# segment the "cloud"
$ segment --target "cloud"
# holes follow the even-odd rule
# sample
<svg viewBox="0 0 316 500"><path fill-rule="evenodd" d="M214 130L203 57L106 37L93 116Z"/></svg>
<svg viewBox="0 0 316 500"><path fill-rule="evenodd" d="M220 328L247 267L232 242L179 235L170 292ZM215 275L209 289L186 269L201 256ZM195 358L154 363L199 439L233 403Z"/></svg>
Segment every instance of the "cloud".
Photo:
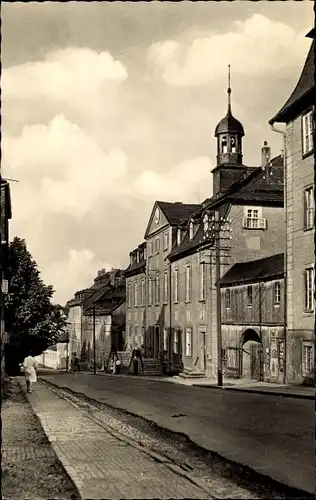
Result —
<svg viewBox="0 0 316 500"><path fill-rule="evenodd" d="M88 213L97 202L100 197L111 199L116 196L116 185L127 175L127 155L119 149L113 149L107 153L90 137L81 128L67 120L62 114L54 118L48 126L42 125L25 126L20 136L4 138L3 145L3 151L4 169L10 169L12 175L18 177L25 182L33 181L33 187L30 183L27 188L34 194L28 201L26 207L21 205L21 216L26 219L31 217L40 210L46 213L53 212L70 215L79 219Z"/></svg>
<svg viewBox="0 0 316 500"><path fill-rule="evenodd" d="M7 176L21 181L12 186L13 218L11 226L13 233L26 238L31 252L42 270L45 280L57 289L56 300L62 302L72 296L78 288L87 287L100 267L125 266L136 225L132 220L143 221L135 245L141 241L146 219L156 199L191 201L197 201L198 183L201 187L201 197L209 194L211 186L210 175L210 160L206 157L199 157L176 164L164 172L151 169L136 171L129 170L128 155L123 150L113 147L107 151L86 131L61 114L54 117L48 125L37 124L24 127L18 136L4 136L2 145L4 170Z"/></svg>
<svg viewBox="0 0 316 500"><path fill-rule="evenodd" d="M55 300L58 298L58 302L63 304L72 297L73 293L78 290L89 287L93 284L93 280L96 276L99 269L111 270L112 265L99 260L90 249L85 249L78 250L70 248L64 261L55 261L46 267L43 273L44 280L48 283L54 283L54 286L59 292Z"/></svg>
<svg viewBox="0 0 316 500"><path fill-rule="evenodd" d="M7 98L27 99L34 98L44 98L53 99L63 102L79 99L88 99L100 91L106 82L123 82L127 77L127 71L124 65L119 61L114 59L109 52L97 52L87 48L71 47L54 51L47 54L44 61L31 62L7 68L3 71L2 80L2 89Z"/></svg>
<svg viewBox="0 0 316 500"><path fill-rule="evenodd" d="M167 84L174 86L197 86L206 85L226 72L228 63L232 65L233 74L240 73L247 75L272 73L286 67L295 67L302 64L308 43L302 33L298 33L292 28L284 23L271 20L260 14L256 14L244 21L235 21L235 29L229 32L196 38L193 42L186 43L185 37L179 41L169 40L152 44L149 48L147 54L148 61L152 69L164 79Z"/></svg>
<svg viewBox="0 0 316 500"><path fill-rule="evenodd" d="M209 158L205 157L201 157L183 162L175 166L165 173L161 173L148 170L141 173L134 183L134 190L139 196L153 200L179 201L183 200L186 202L196 202L197 198L197 193L202 188L201 195L206 197L210 195L210 189L211 185L210 178L211 163Z"/></svg>

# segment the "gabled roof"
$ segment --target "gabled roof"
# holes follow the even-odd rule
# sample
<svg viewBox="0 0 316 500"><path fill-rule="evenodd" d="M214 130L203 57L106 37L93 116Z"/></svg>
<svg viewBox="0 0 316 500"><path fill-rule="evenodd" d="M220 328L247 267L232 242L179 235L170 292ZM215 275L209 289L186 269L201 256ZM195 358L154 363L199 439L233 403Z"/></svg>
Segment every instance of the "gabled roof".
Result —
<svg viewBox="0 0 316 500"><path fill-rule="evenodd" d="M185 221L189 218L200 208L201 208L201 204L187 204L179 202L174 203L158 201L157 203L161 209L168 221L172 226L178 225Z"/></svg>
<svg viewBox="0 0 316 500"><path fill-rule="evenodd" d="M139 262L130 263L128 267L125 269L124 274L125 277L129 277L135 275L145 272L146 261L144 252L146 247L146 242L143 242L135 249L131 252L130 251L130 256L137 253L143 257L139 260ZM141 251L141 253L138 252Z"/></svg>
<svg viewBox="0 0 316 500"><path fill-rule="evenodd" d="M126 290L125 286L115 287L111 286L104 290L102 294L99 294L98 298L94 298L96 299L84 309L84 314L89 315L93 314L93 305L95 308L97 315L101 315L110 314L126 301Z"/></svg>
<svg viewBox="0 0 316 500"><path fill-rule="evenodd" d="M167 257L168 259L173 260L180 258L180 256L194 252L196 248L207 245L211 245L214 240L213 235L210 233L206 241L203 237L203 228L202 215L205 210L211 212L215 210L220 210L220 217L225 216L225 213L230 204L256 204L281 207L284 205L283 164L283 157L280 155L271 160L270 166L264 169L260 167L250 168L245 172L242 179L234 183L228 191L219 198L213 197L205 201L191 217L197 217L201 220L198 222L199 226L194 237L189 241L188 230L180 244L180 245L175 244ZM181 224L188 223L190 216Z"/></svg>
<svg viewBox="0 0 316 500"><path fill-rule="evenodd" d="M269 122L271 124L278 122L289 122L293 116L297 115L295 108L306 99L310 97L310 104L313 104L312 92L315 88L315 81L314 77L315 73L315 64L314 60L315 56L314 52L315 50L315 42L313 41L309 51L299 80L294 90L288 100L280 110Z"/></svg>
<svg viewBox="0 0 316 500"><path fill-rule="evenodd" d="M220 281L221 287L236 285L246 283L252 283L269 279L273 279L282 278L284 275L284 254L280 253L269 257L248 262L238 263L232 266L232 267L223 277Z"/></svg>
<svg viewBox="0 0 316 500"><path fill-rule="evenodd" d="M183 239L179 245L175 244L172 249L167 258L171 260L169 261L176 260L182 253L188 254L195 251L195 249L204 245L209 245L213 241L211 237L206 240L204 238L203 224L199 223L198 227L195 234L191 240L189 238L189 232L187 231Z"/></svg>
<svg viewBox="0 0 316 500"><path fill-rule="evenodd" d="M84 300L82 304L83 306L83 313L85 313L90 306L92 306L101 299L104 295L104 294L112 289L111 285L107 283L101 286L91 295Z"/></svg>
<svg viewBox="0 0 316 500"><path fill-rule="evenodd" d="M127 268L124 273L125 276L128 277L139 274L143 273L145 270L146 264L146 260L144 259L143 258L140 262L132 264L130 264Z"/></svg>
<svg viewBox="0 0 316 500"><path fill-rule="evenodd" d="M217 208L225 203L254 203L267 204L277 206L283 206L284 202L283 169L283 157L280 155L271 160L270 165L264 169L260 167L253 169L243 178L233 184L229 190L216 200L210 203L210 208Z"/></svg>

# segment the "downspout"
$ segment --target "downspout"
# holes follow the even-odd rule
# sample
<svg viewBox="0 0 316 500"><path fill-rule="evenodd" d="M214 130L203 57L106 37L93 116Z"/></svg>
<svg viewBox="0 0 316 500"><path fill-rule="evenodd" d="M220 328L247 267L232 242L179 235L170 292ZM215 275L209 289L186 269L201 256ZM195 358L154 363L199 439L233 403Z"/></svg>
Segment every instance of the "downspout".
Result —
<svg viewBox="0 0 316 500"><path fill-rule="evenodd" d="M172 288L171 290L172 284L172 272L171 263L169 260L169 333L169 338L170 354L169 359L171 366L169 364L169 369L171 372L172 368L174 359L172 358L174 357L173 352L173 345L172 338L173 340L172 333Z"/></svg>
<svg viewBox="0 0 316 500"><path fill-rule="evenodd" d="M286 132L282 130L275 127L273 123L270 124L272 131L283 135L283 152L284 160L283 164L284 180L284 211L285 233L285 239L286 243L284 253L284 349L283 372L283 383L286 384L287 376L286 377L287 361L287 248L288 242L287 219L287 164L286 141Z"/></svg>

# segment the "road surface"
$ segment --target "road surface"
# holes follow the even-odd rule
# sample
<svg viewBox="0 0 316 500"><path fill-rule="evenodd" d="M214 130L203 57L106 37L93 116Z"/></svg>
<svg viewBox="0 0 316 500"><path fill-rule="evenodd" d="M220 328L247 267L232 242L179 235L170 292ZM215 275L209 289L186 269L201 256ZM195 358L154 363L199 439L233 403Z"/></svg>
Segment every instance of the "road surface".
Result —
<svg viewBox="0 0 316 500"><path fill-rule="evenodd" d="M61 387L67 387L102 402L141 416L169 430L186 434L195 443L228 459L247 466L282 483L311 493L315 491L314 471L315 467L315 434L314 401L228 391L199 387L190 387L137 378L117 378L113 376L107 376L88 374L55 374L42 377Z"/></svg>

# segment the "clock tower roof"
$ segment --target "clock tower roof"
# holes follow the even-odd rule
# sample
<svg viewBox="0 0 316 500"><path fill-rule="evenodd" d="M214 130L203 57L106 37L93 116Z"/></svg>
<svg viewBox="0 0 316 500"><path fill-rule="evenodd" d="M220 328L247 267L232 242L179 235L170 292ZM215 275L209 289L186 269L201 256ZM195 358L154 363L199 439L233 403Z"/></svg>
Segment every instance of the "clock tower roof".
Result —
<svg viewBox="0 0 316 500"><path fill-rule="evenodd" d="M219 122L215 130L215 138L220 134L231 133L237 134L241 137L245 136L243 127L239 120L238 120L232 115L231 106L231 92L232 92L230 84L230 66L229 64L228 77L228 87L227 91L228 97L228 108L226 116Z"/></svg>

